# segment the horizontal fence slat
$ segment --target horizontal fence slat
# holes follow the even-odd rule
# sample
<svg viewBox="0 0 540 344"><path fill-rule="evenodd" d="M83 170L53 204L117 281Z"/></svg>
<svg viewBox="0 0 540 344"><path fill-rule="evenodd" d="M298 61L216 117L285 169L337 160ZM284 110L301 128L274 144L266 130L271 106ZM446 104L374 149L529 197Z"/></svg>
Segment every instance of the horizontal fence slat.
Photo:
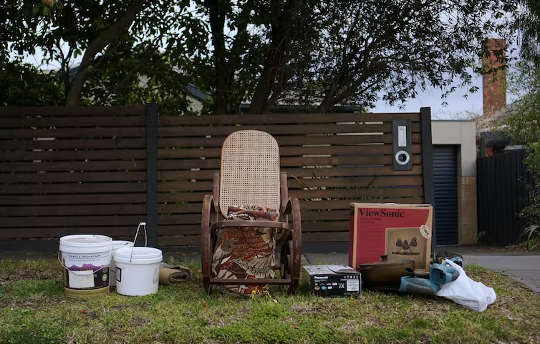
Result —
<svg viewBox="0 0 540 344"><path fill-rule="evenodd" d="M197 126L189 127L185 126L173 127L160 127L159 132L160 137L194 136L209 135L227 135L239 130L263 130L273 135L286 134L315 134L320 133L324 134L333 133L392 133L392 123L386 122L382 124L375 122L373 123L351 124L315 124L293 125L275 125L255 126L251 125L235 126ZM411 123L411 131L414 133L420 133L420 123Z"/></svg>
<svg viewBox="0 0 540 344"><path fill-rule="evenodd" d="M367 165L392 165L393 161L393 155L379 155L377 156L350 156L342 157L338 156L326 157L284 157L280 159L281 167L309 166L320 165L352 165L356 164ZM172 160L162 160L159 161L159 168L165 170L176 169L209 168L218 169L220 166L220 159L194 159ZM412 157L413 164L421 164L421 155L415 153Z"/></svg>
<svg viewBox="0 0 540 344"><path fill-rule="evenodd" d="M144 217L133 217L134 224L122 226L113 226L109 225L99 226L77 226L61 227L57 226L49 227L40 227L40 226L24 227L0 228L0 239L11 239L15 238L26 239L45 239L58 238L65 235L84 234L98 234L110 236L117 239L124 239L133 240L134 230L140 221L144 221Z"/></svg>
<svg viewBox="0 0 540 344"><path fill-rule="evenodd" d="M73 170L98 171L123 170L124 171L143 170L146 168L146 164L144 160L127 160L125 161L91 161L83 162L79 161L61 162L28 162L4 163L0 164L0 172L34 171L69 171Z"/></svg>
<svg viewBox="0 0 540 344"><path fill-rule="evenodd" d="M421 166L413 166L410 171L394 171L391 166L371 167L349 168L286 168L282 170L286 171L291 177L318 177L329 176L327 177L336 176L380 176L387 175L385 176L398 175L420 175L422 172Z"/></svg>
<svg viewBox="0 0 540 344"><path fill-rule="evenodd" d="M346 232L313 232L303 233L302 240L307 243L330 242L341 242L349 240L349 235L348 231ZM161 246L176 246L180 245L197 246L200 244L200 235L170 235L168 236L162 236L158 237L158 244Z"/></svg>
<svg viewBox="0 0 540 344"><path fill-rule="evenodd" d="M399 188L390 187L388 188L372 188L350 189L305 190L299 191L296 190L290 191L291 196L302 199L329 198L355 198L360 199L364 196L370 199L377 198L388 198L422 196L423 194L423 187Z"/></svg>
<svg viewBox="0 0 540 344"><path fill-rule="evenodd" d="M289 178L288 183L289 189L308 188L333 187L357 187L380 186L393 186L397 185L414 186L421 186L423 182L422 177L418 176L376 176L372 177L337 177L321 179L311 179L303 178L299 179ZM193 190L194 191L206 191L210 192L212 188L212 182L208 181L190 182L160 182L158 185L158 191L162 192L171 191Z"/></svg>
<svg viewBox="0 0 540 344"><path fill-rule="evenodd" d="M109 226L126 225L131 225L135 228L140 221L144 221L144 216L122 215L123 216L115 215L111 216L101 215L99 216L59 216L21 217L2 217L2 221L0 221L0 227L22 227L35 226L45 227L60 226L75 226L82 225L86 226L103 225Z"/></svg>
<svg viewBox="0 0 540 344"><path fill-rule="evenodd" d="M394 171L390 166L351 168L288 168L282 169L283 172L287 172L291 178L308 177L356 176L390 176L394 175L398 176L403 175L421 175L422 171L421 166L413 166L410 171ZM215 170L185 171L176 171L158 170L158 180L186 179L211 180Z"/></svg>
<svg viewBox="0 0 540 344"><path fill-rule="evenodd" d="M201 240L199 235L188 235L184 236L180 235L173 236L158 236L158 245L161 246L196 246L200 245Z"/></svg>
<svg viewBox="0 0 540 344"><path fill-rule="evenodd" d="M423 181L421 176L376 176L372 177L335 177L322 179L292 178L288 180L288 185L290 189L305 188L337 187L369 187L392 186L422 186Z"/></svg>
<svg viewBox="0 0 540 344"><path fill-rule="evenodd" d="M288 136L282 136L276 135L275 138L280 147L294 145L321 144L335 144L340 145L370 143L383 143L392 144L392 134L369 134L363 133L355 135L339 135L328 134ZM188 137L160 138L158 143L159 147L221 147L226 137L227 136L213 136L209 137ZM411 138L413 144L421 143L421 138L420 134L414 133Z"/></svg>
<svg viewBox="0 0 540 344"><path fill-rule="evenodd" d="M33 183L56 182L91 182L134 181L144 181L146 176L145 172L130 171L122 170L120 171L98 172L76 171L57 171L42 173L40 172L42 171L25 173L0 173L0 183Z"/></svg>
<svg viewBox="0 0 540 344"><path fill-rule="evenodd" d="M97 205L93 205L68 205L32 206L8 206L0 207L0 216L58 216L81 215L107 215L122 214L126 215L137 214L145 215L146 211L146 208L144 204L119 204Z"/></svg>
<svg viewBox="0 0 540 344"><path fill-rule="evenodd" d="M314 198L353 198L360 199L364 197L368 199L381 198L411 197L423 195L423 189L420 187L408 187L406 188L372 188L350 189L338 189L316 190L294 190L290 191L291 196L303 199ZM169 193L158 193L158 202L165 202L198 201L202 199L207 192L173 192Z"/></svg>
<svg viewBox="0 0 540 344"><path fill-rule="evenodd" d="M192 116L164 116L160 117L160 126L167 126L196 125L207 124L220 125L243 124L297 123L299 124L308 123L324 123L347 122L357 121L359 122L382 121L391 121L394 119L408 119L412 121L420 121L420 117L419 113L355 113L351 114L347 113L303 114L295 114L286 113L282 114L246 115L234 115L202 116L198 117Z"/></svg>
<svg viewBox="0 0 540 344"><path fill-rule="evenodd" d="M0 139L0 151L12 150L19 151L39 149L109 149L132 148L145 148L145 138L101 138L83 139L57 138L49 140L34 140L26 138L28 139L18 139L9 141Z"/></svg>
<svg viewBox="0 0 540 344"><path fill-rule="evenodd" d="M71 194L94 193L119 193L146 192L146 184L141 182L135 182L133 183L99 183L77 184L18 184L12 185L8 184L0 185L0 193L5 195L10 194Z"/></svg>
<svg viewBox="0 0 540 344"><path fill-rule="evenodd" d="M181 203L158 203L158 213L161 214L184 213L196 213L201 214L202 210L202 202L198 202L188 203L183 202Z"/></svg>
<svg viewBox="0 0 540 344"><path fill-rule="evenodd" d="M342 232L320 232L306 233L303 237L303 241L308 243L313 242L343 242L349 240L349 234L347 230Z"/></svg>
<svg viewBox="0 0 540 344"><path fill-rule="evenodd" d="M101 127L143 127L145 124L145 120L144 116L102 117L94 117L90 116L82 117L36 117L14 118L5 118L0 116L0 128L46 128L50 127L61 128Z"/></svg>
<svg viewBox="0 0 540 344"><path fill-rule="evenodd" d="M68 205L75 204L107 204L122 203L126 204L143 203L146 201L146 193L131 193L129 194L113 194L79 195L20 195L8 196L0 195L0 205L15 205L64 204Z"/></svg>
<svg viewBox="0 0 540 344"><path fill-rule="evenodd" d="M70 128L48 129L0 129L0 135L3 139L10 138L69 138L77 138L86 137L90 138L101 137L139 137L145 134L145 128L130 127L128 128Z"/></svg>
<svg viewBox="0 0 540 344"><path fill-rule="evenodd" d="M338 209L351 209L350 204L353 202L365 202L363 201L352 199L354 200L317 200L300 200L301 207L302 211L308 210L321 209L331 210ZM392 203L405 203L409 204L422 203L424 198L418 197L413 197L411 198L395 198L385 199L385 202Z"/></svg>
<svg viewBox="0 0 540 344"><path fill-rule="evenodd" d="M31 161L36 160L59 161L82 160L88 159L97 160L117 160L140 159L145 159L145 150L143 149L136 150L130 149L120 149L116 150L77 150L35 151L33 151L0 152L0 161Z"/></svg>
<svg viewBox="0 0 540 344"><path fill-rule="evenodd" d="M114 116L137 115L144 114L146 109L146 105L124 105L120 106L102 107L98 106L86 107L87 106L75 107L54 106L42 107L6 107L0 108L0 117L28 116L29 115L56 116L71 116L75 117L79 116L108 116L106 117Z"/></svg>
<svg viewBox="0 0 540 344"><path fill-rule="evenodd" d="M391 145L376 144L370 145L342 146L318 146L304 147L288 146L280 148L280 154L282 157L287 156L310 155L358 155L381 154L391 154L393 153ZM190 149L159 149L158 156L160 159L175 158L198 158L202 157L209 158L217 158L221 156L221 148L216 148L200 149L192 148ZM421 146L417 144L411 145L411 152L418 155L421 151Z"/></svg>

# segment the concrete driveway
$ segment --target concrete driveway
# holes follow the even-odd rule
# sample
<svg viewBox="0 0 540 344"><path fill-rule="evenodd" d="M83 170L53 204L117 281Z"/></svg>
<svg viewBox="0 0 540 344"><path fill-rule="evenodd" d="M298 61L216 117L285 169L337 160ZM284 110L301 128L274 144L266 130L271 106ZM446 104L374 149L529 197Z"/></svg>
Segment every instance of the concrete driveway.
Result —
<svg viewBox="0 0 540 344"><path fill-rule="evenodd" d="M463 257L466 264L476 264L485 268L497 271L514 278L514 279L523 283L535 292L540 293L540 255L521 255L517 256L507 255L469 255L465 254Z"/></svg>

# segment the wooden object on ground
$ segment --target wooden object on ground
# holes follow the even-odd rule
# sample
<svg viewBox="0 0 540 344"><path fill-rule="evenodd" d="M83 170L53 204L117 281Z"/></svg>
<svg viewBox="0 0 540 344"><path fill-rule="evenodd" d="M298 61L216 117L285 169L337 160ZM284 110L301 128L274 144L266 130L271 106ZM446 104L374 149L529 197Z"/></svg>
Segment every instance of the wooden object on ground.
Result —
<svg viewBox="0 0 540 344"><path fill-rule="evenodd" d="M301 222L300 205L296 198L282 199L282 195L287 188L287 176L279 171L279 152L277 144L270 134L251 130L232 133L225 141L222 156L222 166L221 173L214 173L213 188L213 193L204 196L201 220L201 256L203 283L205 288L209 293L213 284L223 284L227 285L240 284L284 284L289 286L289 292L294 293L300 279L302 227ZM277 268L280 272L280 279L254 279L250 280L218 279L212 275L212 259L218 230L228 226L271 227L277 230L276 246L278 247L279 257ZM267 206L280 211L278 221L258 220L226 220L225 215L229 206L236 207L244 206L246 202L259 206ZM257 192L263 186L264 192ZM268 145L268 149L263 148Z"/></svg>
<svg viewBox="0 0 540 344"><path fill-rule="evenodd" d="M361 274L362 280L366 287L366 288L377 289L398 289L400 284L400 280L402 276L413 276L414 274L415 265L413 260L398 260L396 261L383 261L374 263L362 264L358 264L358 270Z"/></svg>
<svg viewBox="0 0 540 344"><path fill-rule="evenodd" d="M165 264L161 264L159 271L159 285L166 285L184 282L191 280L191 274L192 276L191 269L184 266L176 265L178 266L169 266Z"/></svg>

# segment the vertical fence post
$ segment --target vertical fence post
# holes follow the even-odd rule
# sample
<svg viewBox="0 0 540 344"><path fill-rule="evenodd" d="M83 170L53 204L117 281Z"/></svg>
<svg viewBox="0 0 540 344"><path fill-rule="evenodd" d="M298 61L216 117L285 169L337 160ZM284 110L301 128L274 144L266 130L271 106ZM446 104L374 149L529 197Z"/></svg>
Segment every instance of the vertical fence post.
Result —
<svg viewBox="0 0 540 344"><path fill-rule="evenodd" d="M154 103L146 104L146 109L145 113L146 119L146 125L145 129L146 137L146 184L147 188L146 197L146 217L148 240L149 247L157 247L157 234L158 230L157 211L157 151L158 129L158 106Z"/></svg>
<svg viewBox="0 0 540 344"><path fill-rule="evenodd" d="M423 179L424 203L430 204L434 207L434 196L433 173L432 141L431 116L431 107L420 107L421 130L422 152L422 171ZM436 255L435 249L437 237L436 232L435 209L433 209L432 230L432 239L431 243L432 249L432 253L435 257Z"/></svg>

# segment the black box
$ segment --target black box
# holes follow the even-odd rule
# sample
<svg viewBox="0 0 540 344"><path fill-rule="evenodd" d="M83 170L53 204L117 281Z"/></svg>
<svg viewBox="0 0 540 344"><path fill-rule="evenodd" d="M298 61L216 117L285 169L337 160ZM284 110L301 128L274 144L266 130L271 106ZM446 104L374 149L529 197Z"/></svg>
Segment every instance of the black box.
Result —
<svg viewBox="0 0 540 344"><path fill-rule="evenodd" d="M310 279L310 288L316 296L329 297L340 297L359 296L361 289L361 274L348 266L340 265L308 265L303 267Z"/></svg>

